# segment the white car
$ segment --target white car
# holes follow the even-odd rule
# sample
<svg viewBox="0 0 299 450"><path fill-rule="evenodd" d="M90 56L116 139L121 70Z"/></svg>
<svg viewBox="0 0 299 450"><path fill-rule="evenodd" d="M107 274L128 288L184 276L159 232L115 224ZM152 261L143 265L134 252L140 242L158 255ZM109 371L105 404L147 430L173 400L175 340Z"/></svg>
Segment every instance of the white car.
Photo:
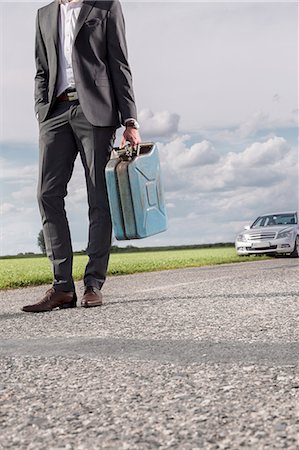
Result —
<svg viewBox="0 0 299 450"><path fill-rule="evenodd" d="M277 213L268 214L260 216L250 225L244 227L244 231L240 232L236 238L235 245L238 255L265 254L271 255L286 254L292 257L298 257L299 253L299 237L298 212Z"/></svg>

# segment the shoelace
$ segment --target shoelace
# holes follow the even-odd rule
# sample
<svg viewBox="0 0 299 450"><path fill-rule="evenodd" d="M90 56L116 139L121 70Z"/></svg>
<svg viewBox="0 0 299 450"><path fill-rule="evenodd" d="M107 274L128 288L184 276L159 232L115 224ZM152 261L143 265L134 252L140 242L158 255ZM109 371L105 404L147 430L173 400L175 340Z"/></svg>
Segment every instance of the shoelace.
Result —
<svg viewBox="0 0 299 450"><path fill-rule="evenodd" d="M55 293L55 289L53 288L51 288L47 290L46 293L45 297L38 302L36 303L39 305L41 305L45 303L49 300L50 300L51 296Z"/></svg>
<svg viewBox="0 0 299 450"><path fill-rule="evenodd" d="M86 286L88 287L85 287L84 294L92 292L93 293L95 293L94 287L90 286Z"/></svg>

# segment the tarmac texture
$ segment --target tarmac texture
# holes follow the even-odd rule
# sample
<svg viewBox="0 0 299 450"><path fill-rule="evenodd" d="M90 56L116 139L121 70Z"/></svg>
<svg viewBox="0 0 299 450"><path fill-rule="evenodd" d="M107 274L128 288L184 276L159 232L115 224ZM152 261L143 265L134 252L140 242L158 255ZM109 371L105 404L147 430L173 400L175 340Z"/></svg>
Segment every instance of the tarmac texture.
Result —
<svg viewBox="0 0 299 450"><path fill-rule="evenodd" d="M0 339L0 449L33 450L128 450L177 449L182 450L299 449L299 320L298 259L281 258L263 261L112 277L108 279L103 290L105 304L101 307L87 309L79 308L36 314L24 313L19 310L24 304L33 303L44 293L48 286L5 291L0 292ZM82 282L76 287L79 299L83 293Z"/></svg>

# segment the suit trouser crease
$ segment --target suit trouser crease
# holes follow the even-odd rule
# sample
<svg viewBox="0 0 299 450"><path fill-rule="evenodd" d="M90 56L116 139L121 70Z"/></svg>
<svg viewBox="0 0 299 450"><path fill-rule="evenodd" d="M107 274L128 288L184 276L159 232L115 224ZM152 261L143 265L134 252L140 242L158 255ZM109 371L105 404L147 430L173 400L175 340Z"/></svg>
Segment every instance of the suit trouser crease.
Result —
<svg viewBox="0 0 299 450"><path fill-rule="evenodd" d="M87 252L89 257L84 276L84 284L96 287L100 289L105 281L111 244L111 237L112 227L105 180L105 167L109 159L115 138L115 127L95 127L88 122L83 113L81 107L77 102L73 103L64 102L56 105L47 119L40 123L40 167L38 189L38 201L41 214L47 254L52 263L54 279L53 284L56 290L61 290L65 291L74 290L74 283L72 275L73 256L69 226L65 210L65 204L64 199L67 194L67 186L72 174L75 160L79 152L84 169L86 182L89 211L89 234Z"/></svg>

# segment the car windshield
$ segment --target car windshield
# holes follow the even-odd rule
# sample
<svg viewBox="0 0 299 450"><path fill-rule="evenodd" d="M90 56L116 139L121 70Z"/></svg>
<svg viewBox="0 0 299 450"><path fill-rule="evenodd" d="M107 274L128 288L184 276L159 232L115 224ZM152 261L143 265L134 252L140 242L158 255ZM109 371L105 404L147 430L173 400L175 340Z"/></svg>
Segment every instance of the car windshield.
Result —
<svg viewBox="0 0 299 450"><path fill-rule="evenodd" d="M257 218L255 222L251 225L251 228L264 227L274 226L285 225L292 225L297 224L297 219L296 214L279 214L273 215L275 214L271 215L268 215Z"/></svg>

